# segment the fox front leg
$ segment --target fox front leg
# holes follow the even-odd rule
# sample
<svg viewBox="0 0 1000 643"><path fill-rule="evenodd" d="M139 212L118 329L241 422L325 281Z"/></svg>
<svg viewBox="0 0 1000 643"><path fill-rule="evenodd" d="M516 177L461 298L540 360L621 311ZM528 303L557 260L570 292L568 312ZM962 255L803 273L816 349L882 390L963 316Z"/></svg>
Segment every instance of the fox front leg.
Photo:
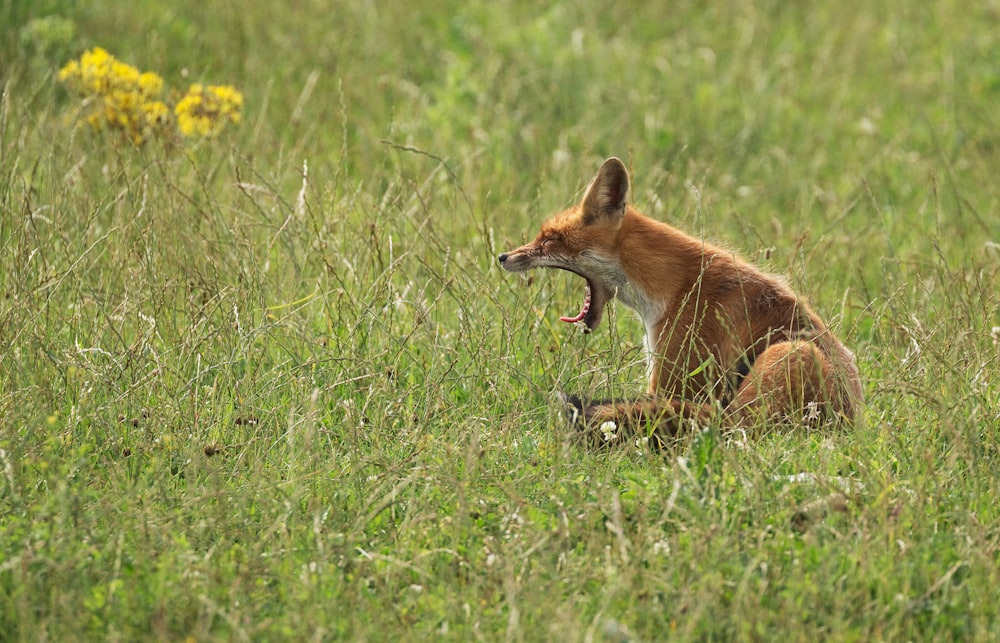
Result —
<svg viewBox="0 0 1000 643"><path fill-rule="evenodd" d="M611 446L625 443L634 438L648 438L659 447L665 446L694 427L709 425L715 414L710 406L677 399L665 399L651 396L637 400L610 400L590 401L577 396L560 393L560 397L565 407L565 415L570 424L594 444Z"/></svg>

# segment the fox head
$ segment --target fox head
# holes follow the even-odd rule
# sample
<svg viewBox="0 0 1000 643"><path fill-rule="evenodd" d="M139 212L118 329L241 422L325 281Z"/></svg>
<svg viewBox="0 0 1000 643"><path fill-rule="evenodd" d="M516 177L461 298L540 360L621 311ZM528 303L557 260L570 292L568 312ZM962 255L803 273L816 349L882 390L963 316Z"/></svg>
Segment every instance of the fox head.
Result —
<svg viewBox="0 0 1000 643"><path fill-rule="evenodd" d="M498 256L499 264L509 272L521 272L540 267L557 268L572 272L586 279L586 294L580 313L572 317L560 317L561 321L573 323L582 321L588 332L594 330L601 322L605 305L627 284L618 257L618 237L621 224L626 214L630 181L627 169L620 159L612 157L604 162L578 205L555 215L543 224L540 232L534 241Z"/></svg>

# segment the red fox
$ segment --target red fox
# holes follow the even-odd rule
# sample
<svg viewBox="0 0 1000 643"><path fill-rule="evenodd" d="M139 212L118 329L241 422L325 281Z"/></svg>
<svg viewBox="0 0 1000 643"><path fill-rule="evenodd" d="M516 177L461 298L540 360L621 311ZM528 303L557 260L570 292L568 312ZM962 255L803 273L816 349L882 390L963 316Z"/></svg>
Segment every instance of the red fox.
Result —
<svg viewBox="0 0 1000 643"><path fill-rule="evenodd" d="M764 273L730 252L690 236L666 224L647 217L629 204L630 178L623 161L612 157L604 162L579 205L557 214L545 223L535 240L497 257L505 271L520 272L539 267L557 268L573 272L586 280L586 293L580 313L560 320L583 325L586 333L599 326L607 303L616 297L637 313L645 326L648 379L647 396L633 401L616 400L591 402L564 395L575 422L592 431L600 426L606 437L642 431L660 438L674 436L688 424L707 424L718 418L728 428L750 428L768 421L814 425L824 423L853 424L863 403L862 382L852 353L828 330L821 319L780 278Z"/></svg>

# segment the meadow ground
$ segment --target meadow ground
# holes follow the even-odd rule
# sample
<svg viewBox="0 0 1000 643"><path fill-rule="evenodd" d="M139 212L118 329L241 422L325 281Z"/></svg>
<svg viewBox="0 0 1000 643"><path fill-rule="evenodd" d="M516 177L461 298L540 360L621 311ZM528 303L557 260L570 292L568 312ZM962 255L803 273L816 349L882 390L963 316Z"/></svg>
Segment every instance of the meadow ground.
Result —
<svg viewBox="0 0 1000 643"><path fill-rule="evenodd" d="M672 3L431 1L419 3L144 0L0 0L0 639L409 640L432 638L463 640L994 640L1000 637L1000 275L1000 45L997 2L676 2ZM616 304L597 333L585 337L556 318L577 312L583 284L564 272L521 278L500 272L494 256L532 236L544 216L573 202L604 156L619 155L633 168L637 206L689 232L719 241L789 278L857 353L869 396L864 425L844 433L776 432L748 442L707 430L665 452L588 450L558 421L552 390L627 396L643 388L642 330L632 314ZM211 138L152 137L141 146L76 120L89 106L57 79L60 67L97 45L181 91L191 83L232 84L244 94L242 121Z"/></svg>

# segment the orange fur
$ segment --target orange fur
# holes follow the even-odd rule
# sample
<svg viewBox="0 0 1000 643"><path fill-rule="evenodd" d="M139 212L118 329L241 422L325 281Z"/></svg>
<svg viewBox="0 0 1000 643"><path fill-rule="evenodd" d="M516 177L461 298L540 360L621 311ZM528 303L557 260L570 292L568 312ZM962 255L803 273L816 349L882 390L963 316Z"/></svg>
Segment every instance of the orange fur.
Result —
<svg viewBox="0 0 1000 643"><path fill-rule="evenodd" d="M599 325L605 305L616 296L638 313L645 326L649 371L647 397L637 401L575 402L586 426L605 424L652 427L662 435L676 435L687 419L705 423L719 408L729 426L749 426L766 419L797 423L854 422L863 401L862 383L852 354L826 327L823 322L781 279L764 273L729 252L692 237L664 223L649 218L628 204L630 179L622 161L612 157L603 164L580 204L547 220L535 240L498 257L502 268L515 273L543 266L572 271L587 280L588 298L580 315L563 320L583 323L588 333Z"/></svg>

